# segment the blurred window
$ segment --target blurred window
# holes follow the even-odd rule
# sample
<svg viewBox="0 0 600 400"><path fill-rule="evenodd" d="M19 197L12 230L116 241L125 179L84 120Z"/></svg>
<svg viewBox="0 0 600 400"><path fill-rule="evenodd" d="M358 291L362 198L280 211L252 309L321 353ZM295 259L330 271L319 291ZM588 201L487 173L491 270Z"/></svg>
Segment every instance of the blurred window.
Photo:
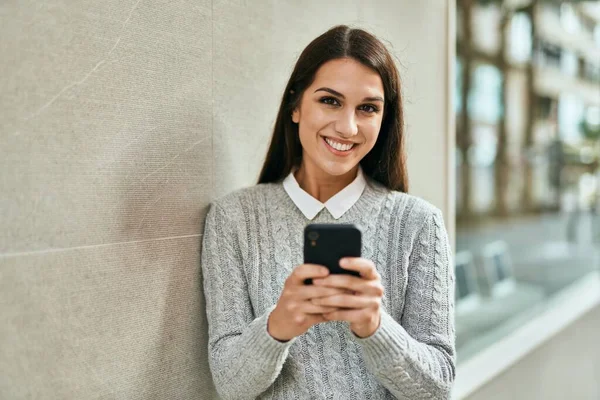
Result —
<svg viewBox="0 0 600 400"><path fill-rule="evenodd" d="M516 62L521 63L528 62L531 58L532 47L531 28L532 30L531 20L527 14L523 12L519 12L512 17L510 25L509 38L509 45L508 54L511 59Z"/></svg>
<svg viewBox="0 0 600 400"><path fill-rule="evenodd" d="M501 117L503 112L503 108L501 102L501 94L502 76L500 70L494 66L489 64L479 64L473 71L473 76L471 90L468 102L469 111L471 118L482 122L496 124Z"/></svg>
<svg viewBox="0 0 600 400"><path fill-rule="evenodd" d="M583 117L584 108L584 104L580 97L574 94L566 93L560 95L558 105L558 124L560 137L566 142L571 143L575 143L581 139L580 125Z"/></svg>
<svg viewBox="0 0 600 400"><path fill-rule="evenodd" d="M584 68L583 75L584 79L588 80L595 83L600 83L600 63L596 64L594 64L588 61L584 61Z"/></svg>
<svg viewBox="0 0 600 400"><path fill-rule="evenodd" d="M545 96L536 96L536 115L538 119L544 120L550 118L554 103L554 101L552 98Z"/></svg>
<svg viewBox="0 0 600 400"><path fill-rule="evenodd" d="M579 18L576 13L571 4L562 3L560 7L560 17L561 23L564 29L569 33L578 33L581 29L581 24Z"/></svg>
<svg viewBox="0 0 600 400"><path fill-rule="evenodd" d="M571 51L563 51L561 55L561 70L565 75L574 77L578 75L579 61L577 55Z"/></svg>
<svg viewBox="0 0 600 400"><path fill-rule="evenodd" d="M543 40L539 40L537 48L537 62L540 66L557 67L561 67L561 54L562 52L560 47L556 45L547 42Z"/></svg>

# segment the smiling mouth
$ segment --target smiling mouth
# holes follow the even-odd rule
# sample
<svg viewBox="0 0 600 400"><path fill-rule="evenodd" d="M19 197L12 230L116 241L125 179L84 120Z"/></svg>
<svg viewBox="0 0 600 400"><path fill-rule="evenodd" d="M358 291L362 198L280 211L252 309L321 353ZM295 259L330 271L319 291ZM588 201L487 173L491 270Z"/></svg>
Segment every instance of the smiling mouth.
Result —
<svg viewBox="0 0 600 400"><path fill-rule="evenodd" d="M356 143L344 144L331 139L326 137L323 137L323 139L328 146L332 149L338 152L345 153L345 152L349 152L357 146L357 144Z"/></svg>

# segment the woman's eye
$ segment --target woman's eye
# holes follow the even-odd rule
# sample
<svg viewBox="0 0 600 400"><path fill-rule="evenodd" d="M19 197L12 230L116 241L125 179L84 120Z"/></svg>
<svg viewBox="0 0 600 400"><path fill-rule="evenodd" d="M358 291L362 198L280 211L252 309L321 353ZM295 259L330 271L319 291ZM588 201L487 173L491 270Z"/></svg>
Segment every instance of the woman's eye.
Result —
<svg viewBox="0 0 600 400"><path fill-rule="evenodd" d="M362 110L368 113L375 113L379 111L380 110L376 107L372 105L365 105L361 106L361 108Z"/></svg>
<svg viewBox="0 0 600 400"><path fill-rule="evenodd" d="M321 102L325 104L332 105L339 105L339 103L336 98L330 97L324 97L320 99Z"/></svg>

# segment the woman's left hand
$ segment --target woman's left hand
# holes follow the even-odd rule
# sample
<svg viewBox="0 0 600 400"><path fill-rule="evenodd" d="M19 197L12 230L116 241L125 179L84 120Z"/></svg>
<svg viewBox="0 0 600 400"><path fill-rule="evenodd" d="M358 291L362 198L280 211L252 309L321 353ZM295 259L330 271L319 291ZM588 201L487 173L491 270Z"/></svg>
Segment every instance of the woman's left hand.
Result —
<svg viewBox="0 0 600 400"><path fill-rule="evenodd" d="M332 321L346 321L350 323L350 328L355 335L362 338L370 336L378 329L381 317L381 301L384 293L384 289L381 283L381 278L372 261L362 258L343 258L340 262L341 268L359 272L361 277L343 274L332 274L322 279L314 279L314 285L345 289L350 293L344 294L339 294L312 300L315 305L345 308L347 310L340 310L324 314L325 319Z"/></svg>

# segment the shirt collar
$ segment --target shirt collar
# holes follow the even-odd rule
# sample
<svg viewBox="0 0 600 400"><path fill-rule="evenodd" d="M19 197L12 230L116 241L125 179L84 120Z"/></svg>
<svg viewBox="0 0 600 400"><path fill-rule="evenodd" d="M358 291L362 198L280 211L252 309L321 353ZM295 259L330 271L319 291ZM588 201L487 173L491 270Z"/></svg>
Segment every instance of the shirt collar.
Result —
<svg viewBox="0 0 600 400"><path fill-rule="evenodd" d="M357 176L354 181L347 186L324 203L321 202L313 197L299 186L293 171L287 176L283 182L283 186L288 195L303 214L310 220L314 219L317 214L325 207L335 219L338 219L344 214L356 203L362 194L365 188L367 183L362 170L359 165Z"/></svg>

